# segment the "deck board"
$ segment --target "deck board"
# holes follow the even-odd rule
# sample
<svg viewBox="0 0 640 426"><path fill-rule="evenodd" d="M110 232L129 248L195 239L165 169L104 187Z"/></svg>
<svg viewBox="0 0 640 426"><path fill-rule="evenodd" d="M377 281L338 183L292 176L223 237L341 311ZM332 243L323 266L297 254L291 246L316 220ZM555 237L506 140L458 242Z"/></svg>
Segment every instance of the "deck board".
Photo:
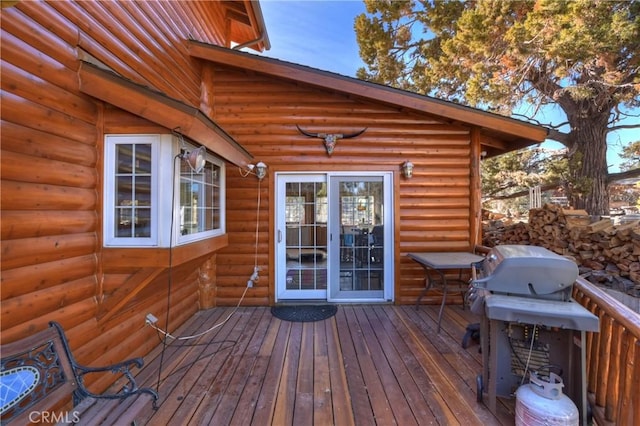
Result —
<svg viewBox="0 0 640 426"><path fill-rule="evenodd" d="M159 408L156 412L149 406L143 410L137 424L232 425L426 425L513 425L513 402L499 402L497 415L493 415L485 405L476 401L476 377L483 370L477 344L464 349L460 345L467 323L478 320L474 315L455 306L445 306L441 332L437 333L438 306L355 305L340 305L335 316L325 321L305 323L286 322L273 317L268 307L217 308L199 312L172 334L176 336L196 335L220 324L209 332L191 340L170 341L164 350L161 344L145 358L145 366L137 376L140 384L158 389L160 395Z"/></svg>

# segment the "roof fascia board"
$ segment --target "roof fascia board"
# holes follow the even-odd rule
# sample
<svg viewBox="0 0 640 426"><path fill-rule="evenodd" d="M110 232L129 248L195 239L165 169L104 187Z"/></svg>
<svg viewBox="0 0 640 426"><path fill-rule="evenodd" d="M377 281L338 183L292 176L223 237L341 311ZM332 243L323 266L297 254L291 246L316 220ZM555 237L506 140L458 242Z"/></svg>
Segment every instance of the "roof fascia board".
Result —
<svg viewBox="0 0 640 426"><path fill-rule="evenodd" d="M250 163L253 158L251 154L220 127L196 108L190 106L131 82L116 75L111 72L100 69L83 61L78 71L80 91L171 130L176 130L234 164L243 167Z"/></svg>
<svg viewBox="0 0 640 426"><path fill-rule="evenodd" d="M398 89L296 64L283 62L279 60L231 50L191 40L187 44L190 55L197 58L241 68L258 71L270 75L326 88L379 102L384 102L416 111L443 117L469 125L494 129L503 133L528 139L533 143L543 142L547 136L547 129L532 124L465 106Z"/></svg>

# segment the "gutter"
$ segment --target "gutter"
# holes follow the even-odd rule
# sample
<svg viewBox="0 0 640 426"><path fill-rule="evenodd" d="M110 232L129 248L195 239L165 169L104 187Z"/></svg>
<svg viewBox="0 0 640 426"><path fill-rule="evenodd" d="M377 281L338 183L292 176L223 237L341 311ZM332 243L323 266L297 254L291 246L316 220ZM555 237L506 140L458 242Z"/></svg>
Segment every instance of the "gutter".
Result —
<svg viewBox="0 0 640 426"><path fill-rule="evenodd" d="M259 2L257 1L250 1L256 20L256 25L260 32L260 36L257 38L235 46L231 50L240 50L243 48L254 45L259 45L260 43L264 43L264 50L270 50L271 47L266 28L266 26Z"/></svg>

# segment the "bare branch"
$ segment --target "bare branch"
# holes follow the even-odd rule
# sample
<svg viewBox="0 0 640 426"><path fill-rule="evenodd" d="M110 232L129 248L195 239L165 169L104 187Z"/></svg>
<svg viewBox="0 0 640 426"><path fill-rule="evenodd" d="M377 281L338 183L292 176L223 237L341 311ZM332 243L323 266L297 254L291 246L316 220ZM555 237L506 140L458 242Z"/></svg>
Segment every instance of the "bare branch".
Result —
<svg viewBox="0 0 640 426"><path fill-rule="evenodd" d="M640 168L636 168L628 171L617 173L608 174L607 183L609 184L626 179L628 179L640 177ZM529 190L526 189L503 195L491 195L484 199L485 202L490 201L504 200L513 199L529 195ZM562 186L562 180L555 180L540 186L541 190L544 191L552 190ZM503 187L500 191L507 189Z"/></svg>
<svg viewBox="0 0 640 426"><path fill-rule="evenodd" d="M489 198L482 200L484 201L505 200L510 199L517 198L529 195L529 189L519 191L505 195L489 197ZM544 191L555 189L562 185L560 181L553 181L555 182L548 183L540 186L541 190Z"/></svg>
<svg viewBox="0 0 640 426"><path fill-rule="evenodd" d="M633 169L618 173L612 173L607 176L607 183L610 183L618 181L625 179L640 177L640 168L635 168L637 169Z"/></svg>
<svg viewBox="0 0 640 426"><path fill-rule="evenodd" d="M538 120L522 114L512 114L513 117L520 117L524 118L537 125L546 127L550 129L558 129L564 126L569 124L569 121L565 122L554 125L550 123L546 124L541 122Z"/></svg>
<svg viewBox="0 0 640 426"><path fill-rule="evenodd" d="M637 125L622 125L610 127L607 130L608 133L619 130L628 129L633 129L640 128L640 124L635 124Z"/></svg>
<svg viewBox="0 0 640 426"><path fill-rule="evenodd" d="M633 90L635 86L635 84L631 82L630 83L618 84L609 83L605 81L595 80L591 79L586 81L584 84L587 85L591 85L595 86L597 85L606 87L610 88L623 89L629 89ZM631 74L632 76L635 74Z"/></svg>
<svg viewBox="0 0 640 426"><path fill-rule="evenodd" d="M640 168L638 168L622 172L609 174L607 180L608 184L622 180L640 177ZM492 195L483 200L484 202L491 201L504 200L513 199L529 195L529 190L527 189L504 195L493 196ZM542 191L554 190L562 185L562 183L559 179L540 186ZM507 188L501 188L501 190L505 190Z"/></svg>

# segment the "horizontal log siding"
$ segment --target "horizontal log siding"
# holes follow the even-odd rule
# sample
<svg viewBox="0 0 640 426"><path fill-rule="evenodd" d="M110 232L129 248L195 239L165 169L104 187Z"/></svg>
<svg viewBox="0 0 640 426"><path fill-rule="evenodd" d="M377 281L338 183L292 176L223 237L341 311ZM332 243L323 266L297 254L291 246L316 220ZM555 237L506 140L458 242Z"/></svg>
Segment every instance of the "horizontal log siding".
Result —
<svg viewBox="0 0 640 426"><path fill-rule="evenodd" d="M254 266L254 260L261 269L259 282L247 293L244 305L264 305L269 303L271 289L268 285L270 281L269 266L272 262L269 253L270 246L269 231L270 222L268 185L266 180L259 184L258 179L244 178L239 178L239 170L233 166L227 166L227 172L226 223L229 240L229 246L220 251L217 256L217 305L224 305L236 304L244 291L247 281L253 272ZM260 191L260 215L256 217L258 202L258 187ZM258 237L256 249L256 226L258 226Z"/></svg>
<svg viewBox="0 0 640 426"><path fill-rule="evenodd" d="M97 173L98 155L96 144L99 135L98 122L99 110L95 102L77 91L75 44L68 43L75 32L58 15L45 12L51 9L43 3L23 2L19 6L2 9L2 125L0 201L2 206L1 227L2 264L0 322L2 343L11 341L46 327L49 320L57 320L70 327L95 318L97 289L98 205L99 178ZM95 328L87 336L90 342L102 332ZM81 362L91 363L92 359L82 358ZM39 11L30 15L27 10Z"/></svg>
<svg viewBox="0 0 640 426"><path fill-rule="evenodd" d="M272 171L394 170L397 174L404 160L411 160L415 166L413 180L398 179L399 202L396 233L397 247L396 301L400 303L413 303L424 283L422 268L405 257L407 253L414 251L468 250L470 238L470 131L466 129L380 105L360 102L349 97L318 90L310 86L277 80L256 73L236 71L222 66L212 66L215 85L211 88L214 119L253 154L257 161L264 161ZM258 179L254 177L242 178L237 170L229 168L227 174L227 227L230 245L218 255L218 304L237 303L253 267ZM273 269L266 269L272 262L273 251L266 236L273 227L273 218L269 215L270 201L266 186L275 184L271 174L263 181L261 189L260 237L258 247L258 265L263 267L260 280L247 294L253 301L273 301ZM312 132L347 133L367 127L367 132L356 138L339 140L332 156L328 156L321 140L300 135L295 124Z"/></svg>
<svg viewBox="0 0 640 426"><path fill-rule="evenodd" d="M78 90L78 46L127 78L194 106L200 105L199 65L187 53L183 42L190 37L221 45L225 29L223 5L217 2L173 4L168 2L23 2L1 10L2 67L1 92L2 109L0 202L2 206L0 231L2 256L0 326L2 343L10 342L45 327L50 320L62 322L78 361L88 365L99 365L145 354L158 343L157 333L144 325L144 316L151 311L159 318L161 326L174 330L196 311L198 304L198 266L209 257L201 254L170 277L165 265L157 277L116 312L99 321L100 306L130 277L137 273L139 265L101 264L102 139L104 133L160 133L168 130L95 101ZM104 390L110 383L92 377L86 379L96 392ZM169 324L165 324L169 285L172 307ZM211 24L197 27L193 21L202 19L205 11Z"/></svg>
<svg viewBox="0 0 640 426"><path fill-rule="evenodd" d="M78 27L79 33L74 34L66 33L67 41L73 47L78 46L125 78L142 85L151 87L189 105L198 105L200 100L200 78L199 69L187 53L184 42L191 38L210 44L224 44L225 12L224 6L217 2L142 2L51 2L48 6L55 22L65 18ZM26 10L37 9L39 14L43 5L17 6Z"/></svg>

